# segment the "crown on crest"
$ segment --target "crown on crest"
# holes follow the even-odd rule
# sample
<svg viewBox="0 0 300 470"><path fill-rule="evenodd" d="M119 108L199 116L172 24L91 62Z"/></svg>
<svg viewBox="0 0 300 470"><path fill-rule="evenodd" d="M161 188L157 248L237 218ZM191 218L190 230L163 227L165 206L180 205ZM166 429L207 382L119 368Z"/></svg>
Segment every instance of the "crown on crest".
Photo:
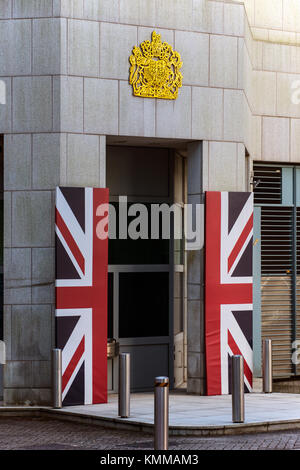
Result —
<svg viewBox="0 0 300 470"><path fill-rule="evenodd" d="M146 40L141 44L140 48L136 46L133 48L133 52L129 59L131 65L130 72L129 82L133 87L133 92L135 96L154 98L171 99L176 99L178 95L178 90L182 85L182 75L179 70L183 66L179 52L173 51L173 47L166 42L162 43L161 39L161 35L153 31L152 36L152 41Z"/></svg>

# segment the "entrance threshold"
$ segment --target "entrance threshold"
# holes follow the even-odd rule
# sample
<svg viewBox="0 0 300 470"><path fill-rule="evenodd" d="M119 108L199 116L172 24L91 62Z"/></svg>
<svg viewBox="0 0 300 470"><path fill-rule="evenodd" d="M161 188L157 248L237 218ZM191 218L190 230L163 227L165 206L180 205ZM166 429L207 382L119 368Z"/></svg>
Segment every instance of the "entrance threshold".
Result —
<svg viewBox="0 0 300 470"><path fill-rule="evenodd" d="M243 424L232 423L231 410L231 395L215 396L198 396L170 392L169 425L169 434L187 436L209 436L278 431L293 429L300 429L299 411L300 407L300 394L287 394L275 393L269 394L255 393L245 394L245 420ZM30 413L37 414L63 420L92 424L114 429L138 431L153 434L154 397L152 393L131 394L131 417L127 419L118 418L118 395L109 395L107 404L66 407L58 410L47 407L0 407L0 418L8 415L21 416Z"/></svg>

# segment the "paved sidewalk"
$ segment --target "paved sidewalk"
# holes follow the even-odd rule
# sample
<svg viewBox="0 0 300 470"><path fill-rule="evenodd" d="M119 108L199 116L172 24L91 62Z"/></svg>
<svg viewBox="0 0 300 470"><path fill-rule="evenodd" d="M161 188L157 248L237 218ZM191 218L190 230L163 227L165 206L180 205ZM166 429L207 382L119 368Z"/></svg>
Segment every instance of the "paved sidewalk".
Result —
<svg viewBox="0 0 300 470"><path fill-rule="evenodd" d="M178 435L193 434L197 435L226 434L241 432L253 432L290 429L300 428L300 394L281 394L277 393L271 394L254 393L245 395L245 424L232 424L231 395L208 397L188 395L184 393L170 394L170 412L169 421L171 434ZM115 428L126 425L129 430L138 427L145 431L152 431L153 425L154 395L149 393L131 394L131 416L127 419L118 418L118 395L110 395L108 404L67 407L56 411L56 414L62 413L65 417L89 418L89 423L98 421L103 425L108 425L113 423Z"/></svg>
<svg viewBox="0 0 300 470"><path fill-rule="evenodd" d="M153 450L153 436L135 432L110 430L97 426L66 422L50 419L44 417L36 418L1 418L0 433L0 450L51 450L55 451L62 450L118 450L122 456L122 451L129 450ZM300 430L259 434L212 437L193 437L173 436L169 437L169 450L246 450L300 450Z"/></svg>

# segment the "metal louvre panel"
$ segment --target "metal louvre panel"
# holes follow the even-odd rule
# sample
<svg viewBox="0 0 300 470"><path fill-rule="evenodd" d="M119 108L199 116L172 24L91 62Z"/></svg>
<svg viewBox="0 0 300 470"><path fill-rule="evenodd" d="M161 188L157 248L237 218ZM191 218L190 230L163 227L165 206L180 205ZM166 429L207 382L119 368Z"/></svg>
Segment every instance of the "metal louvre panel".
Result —
<svg viewBox="0 0 300 470"><path fill-rule="evenodd" d="M268 166L264 166L256 165L254 168L254 182L255 186L254 193L254 202L256 205L263 204L281 204L282 200L282 169L279 167Z"/></svg>
<svg viewBox="0 0 300 470"><path fill-rule="evenodd" d="M298 207L297 206L296 213L296 228L297 258L297 268L296 289L296 338L299 342L300 338L300 208ZM299 366L297 366L297 373L299 373Z"/></svg>
<svg viewBox="0 0 300 470"><path fill-rule="evenodd" d="M262 327L262 339L271 339L273 346L273 373L274 377L287 377L293 374L291 358L291 346L293 335L293 323L292 319L293 305L292 299L293 281L293 208L289 207L263 206L261 212L261 305Z"/></svg>

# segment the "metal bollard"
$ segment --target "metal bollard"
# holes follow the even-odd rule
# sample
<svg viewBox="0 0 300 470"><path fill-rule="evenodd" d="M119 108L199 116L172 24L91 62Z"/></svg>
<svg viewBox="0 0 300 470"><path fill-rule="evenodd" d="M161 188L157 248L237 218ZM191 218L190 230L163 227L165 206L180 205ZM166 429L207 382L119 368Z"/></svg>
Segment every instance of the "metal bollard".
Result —
<svg viewBox="0 0 300 470"><path fill-rule="evenodd" d="M154 432L154 450L168 450L168 443L169 421L169 377L155 377L155 399L154 422L155 429Z"/></svg>
<svg viewBox="0 0 300 470"><path fill-rule="evenodd" d="M263 341L263 392L266 393L272 393L272 342L270 339L266 339L264 340Z"/></svg>
<svg viewBox="0 0 300 470"><path fill-rule="evenodd" d="M232 357L232 421L235 423L243 423L244 421L244 370L243 357L240 355L236 355Z"/></svg>
<svg viewBox="0 0 300 470"><path fill-rule="evenodd" d="M53 408L62 408L62 353L61 349L53 349L52 352L52 370L53 378L52 382L53 392Z"/></svg>
<svg viewBox="0 0 300 470"><path fill-rule="evenodd" d="M118 409L118 413L121 418L128 418L130 415L130 353L121 353L119 356L119 386Z"/></svg>

